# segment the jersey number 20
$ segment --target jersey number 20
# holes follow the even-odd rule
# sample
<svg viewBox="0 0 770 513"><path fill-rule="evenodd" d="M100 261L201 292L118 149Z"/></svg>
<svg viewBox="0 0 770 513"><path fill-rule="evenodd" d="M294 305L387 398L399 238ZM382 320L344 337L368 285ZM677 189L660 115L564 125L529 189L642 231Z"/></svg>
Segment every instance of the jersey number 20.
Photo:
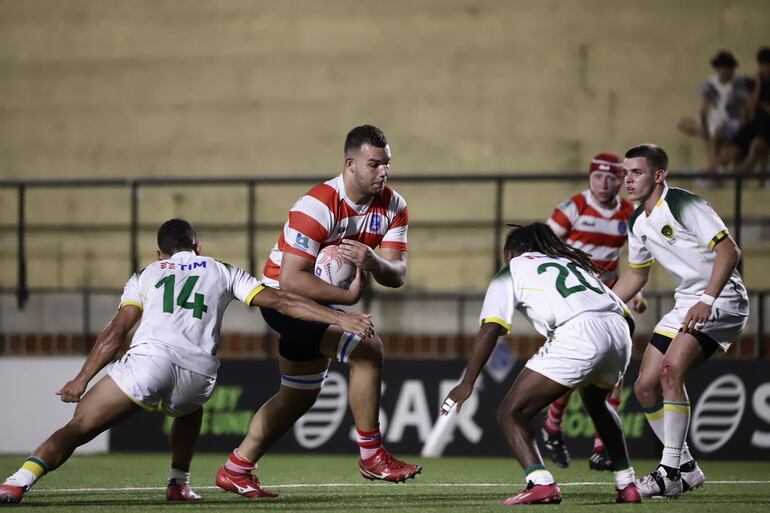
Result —
<svg viewBox="0 0 770 513"><path fill-rule="evenodd" d="M200 276L189 276L185 282L183 287L180 291L176 301L177 305L185 309L191 309L193 312L193 318L202 319L202 314L207 311L207 305L204 304L204 295L199 293L195 293L193 302L187 301ZM171 314L174 309L174 300L173 296L174 292L176 275L170 274L156 283L155 288L159 288L163 285L163 312Z"/></svg>
<svg viewBox="0 0 770 513"><path fill-rule="evenodd" d="M565 298L575 293L584 291L588 289L598 294L605 294L601 284L597 287L589 284L579 267L573 262L568 263L566 267L560 264L552 262L548 262L540 265L537 269L538 274L543 274L549 268L556 268L559 273L556 279L556 287L558 292ZM565 283L570 273L576 277L580 284L569 287Z"/></svg>

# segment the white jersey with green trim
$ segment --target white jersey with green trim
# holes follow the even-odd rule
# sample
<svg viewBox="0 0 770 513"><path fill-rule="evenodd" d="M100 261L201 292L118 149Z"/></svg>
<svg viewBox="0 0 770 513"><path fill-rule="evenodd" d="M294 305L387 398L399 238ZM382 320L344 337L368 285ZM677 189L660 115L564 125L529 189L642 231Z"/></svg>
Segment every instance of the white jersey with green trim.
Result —
<svg viewBox="0 0 770 513"><path fill-rule="evenodd" d="M231 299L236 298L248 305L256 294L264 288L258 280L240 268L222 263L210 257L198 256L192 251L183 251L174 254L170 259L154 262L139 273L135 273L126 284L119 306L133 305L142 309L142 319L131 342L130 353L162 357L185 369L208 376L216 377L219 361L216 355L223 315Z"/></svg>
<svg viewBox="0 0 770 513"><path fill-rule="evenodd" d="M553 258L538 252L528 252L514 258L494 276L487 290L480 317L481 324L492 322L500 325L510 332L514 311L518 310L528 317L537 331L547 337L557 328L576 316L589 312L614 312L623 317L628 312L622 301L593 274L566 258Z"/></svg>
<svg viewBox="0 0 770 513"><path fill-rule="evenodd" d="M648 216L640 205L629 218L629 265L633 268L644 268L657 261L672 275L676 282L675 298L677 306L686 307L694 305L705 291L716 259L715 245L728 236L729 232L721 218L705 200L686 190L666 186L659 201ZM733 270L731 276L717 299L718 307L733 313L748 314L748 297L746 289L737 270Z"/></svg>

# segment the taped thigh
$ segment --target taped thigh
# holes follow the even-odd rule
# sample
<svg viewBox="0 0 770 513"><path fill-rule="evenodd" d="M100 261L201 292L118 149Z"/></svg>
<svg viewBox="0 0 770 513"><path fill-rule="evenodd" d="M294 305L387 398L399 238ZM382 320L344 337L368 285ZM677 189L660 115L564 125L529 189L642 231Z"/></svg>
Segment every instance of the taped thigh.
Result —
<svg viewBox="0 0 770 513"><path fill-rule="evenodd" d="M344 363L348 361L350 356L360 342L362 338L353 333L348 332L344 332L340 338L336 353L336 357L339 362Z"/></svg>
<svg viewBox="0 0 770 513"><path fill-rule="evenodd" d="M281 374L281 385L289 388L309 390L319 390L323 387L324 383L327 378L327 371L315 374L303 375L293 375Z"/></svg>

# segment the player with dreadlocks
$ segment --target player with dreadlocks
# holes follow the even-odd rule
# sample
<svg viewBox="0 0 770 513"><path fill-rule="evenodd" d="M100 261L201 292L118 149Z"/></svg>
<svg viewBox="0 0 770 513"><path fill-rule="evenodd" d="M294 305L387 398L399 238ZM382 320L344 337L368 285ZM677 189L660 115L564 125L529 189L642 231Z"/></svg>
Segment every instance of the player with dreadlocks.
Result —
<svg viewBox="0 0 770 513"><path fill-rule="evenodd" d="M560 490L543 464L530 423L534 416L550 403L572 389L580 387L581 398L603 440L611 460L618 492L616 502L641 502L641 497L634 483L634 472L630 464L620 419L606 401L608 394L623 376L631 355L631 341L625 306L597 277L599 270L586 253L563 243L545 223L535 223L525 226L515 225L506 238L503 255L507 264L496 274L488 288L480 316L481 326L474 340L474 349L461 383L448 394L440 412L446 416L456 405L457 413L473 391L475 381L490 355L498 338L510 331L514 311L518 310L529 318L537 331L546 337L544 345L528 362L506 395L497 412L498 421L515 456L525 471L527 488L520 493L504 500L503 505L557 503L561 501Z"/></svg>

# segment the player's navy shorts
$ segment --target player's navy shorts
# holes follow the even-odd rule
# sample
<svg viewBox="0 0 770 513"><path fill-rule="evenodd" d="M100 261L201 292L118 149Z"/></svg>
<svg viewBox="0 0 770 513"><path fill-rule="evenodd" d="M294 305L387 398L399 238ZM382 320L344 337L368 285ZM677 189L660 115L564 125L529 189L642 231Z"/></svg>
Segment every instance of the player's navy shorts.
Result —
<svg viewBox="0 0 770 513"><path fill-rule="evenodd" d="M279 354L286 359L293 361L307 361L316 359L323 356L320 350L321 339L328 328L329 324L318 322L301 320L284 315L277 311L269 308L260 307L261 314L269 326L279 334Z"/></svg>

